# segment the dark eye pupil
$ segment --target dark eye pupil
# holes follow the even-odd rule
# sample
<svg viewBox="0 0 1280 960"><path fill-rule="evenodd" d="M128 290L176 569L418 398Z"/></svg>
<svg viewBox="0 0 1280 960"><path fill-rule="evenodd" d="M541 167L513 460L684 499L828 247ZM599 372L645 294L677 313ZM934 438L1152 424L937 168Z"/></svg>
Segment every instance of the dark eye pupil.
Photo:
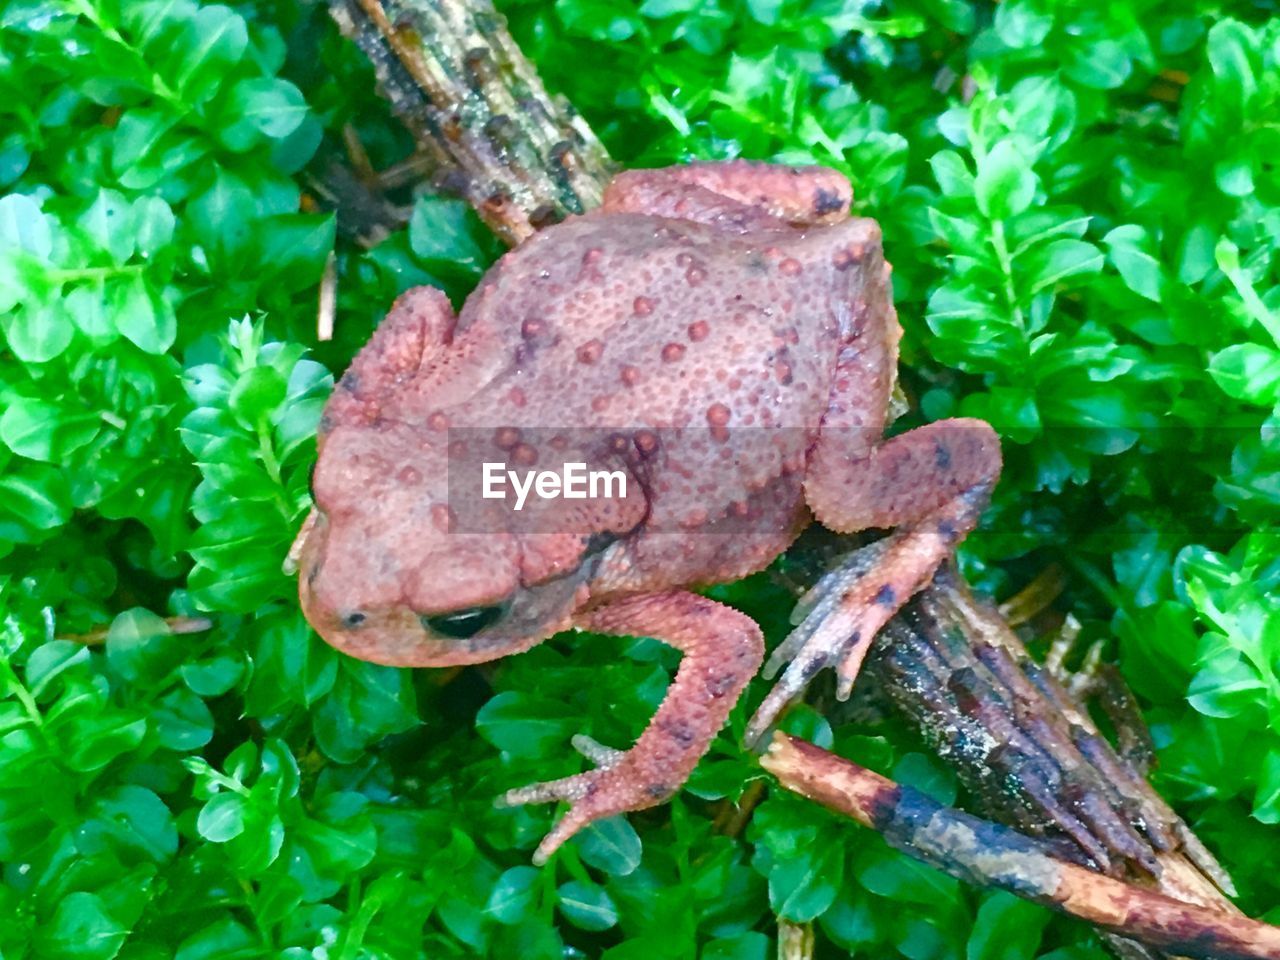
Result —
<svg viewBox="0 0 1280 960"><path fill-rule="evenodd" d="M431 615L420 615L420 621L427 630L447 637L461 639L471 637L500 620L505 612L505 607L500 605L470 608L445 614Z"/></svg>
<svg viewBox="0 0 1280 960"><path fill-rule="evenodd" d="M357 627L363 624L366 619L366 614L358 612L352 612L343 617L344 626L351 628Z"/></svg>

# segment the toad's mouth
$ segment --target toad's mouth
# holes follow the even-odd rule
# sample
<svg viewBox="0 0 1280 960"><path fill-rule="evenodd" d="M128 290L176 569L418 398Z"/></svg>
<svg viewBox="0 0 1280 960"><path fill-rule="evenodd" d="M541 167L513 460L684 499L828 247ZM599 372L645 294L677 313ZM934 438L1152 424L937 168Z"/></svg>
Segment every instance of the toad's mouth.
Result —
<svg viewBox="0 0 1280 960"><path fill-rule="evenodd" d="M319 511L313 507L309 512L290 547L282 564L282 572L287 576L294 576L301 566L303 557L319 517Z"/></svg>
<svg viewBox="0 0 1280 960"><path fill-rule="evenodd" d="M503 604L503 616L493 616L487 607L473 607L460 610L419 612L406 603L342 613L325 606L315 595L312 576L299 577L299 595L304 615L328 645L360 660L390 666L415 667L459 666L490 661L529 649L547 637L571 626L573 612L585 601L588 592L582 575L562 576L519 591ZM472 617L490 620L478 624Z"/></svg>

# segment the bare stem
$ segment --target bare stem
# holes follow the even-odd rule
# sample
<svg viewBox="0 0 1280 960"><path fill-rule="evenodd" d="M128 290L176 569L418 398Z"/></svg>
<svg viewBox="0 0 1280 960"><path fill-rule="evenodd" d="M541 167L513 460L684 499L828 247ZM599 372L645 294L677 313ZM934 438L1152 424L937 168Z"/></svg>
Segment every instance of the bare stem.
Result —
<svg viewBox="0 0 1280 960"><path fill-rule="evenodd" d="M343 31L363 50L373 64L383 93L435 166L436 184L463 195L497 234L512 245L530 236L537 228L598 205L609 173L608 155L591 130L564 99L550 97L534 69L509 36L504 20L486 0L330 0L330 11Z"/></svg>
<svg viewBox="0 0 1280 960"><path fill-rule="evenodd" d="M173 635L204 632L212 629L213 623L209 618L176 616L168 618L164 621ZM95 646L103 643L107 640L110 630L108 626L85 633L58 637L58 639L79 643L88 646Z"/></svg>
<svg viewBox="0 0 1280 960"><path fill-rule="evenodd" d="M761 763L787 788L881 833L892 846L961 880L1002 889L1133 939L1187 956L1220 958L1224 960L1276 960L1280 955L1280 928L1230 913L1189 903L1105 876L1054 855L1047 844L1005 827L941 805L913 789L898 784L812 744L778 733Z"/></svg>

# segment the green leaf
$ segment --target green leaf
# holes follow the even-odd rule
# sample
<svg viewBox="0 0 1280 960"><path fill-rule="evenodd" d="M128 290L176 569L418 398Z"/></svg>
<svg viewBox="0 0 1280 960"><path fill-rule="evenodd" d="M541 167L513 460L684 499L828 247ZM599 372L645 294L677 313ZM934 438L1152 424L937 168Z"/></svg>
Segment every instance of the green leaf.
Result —
<svg viewBox="0 0 1280 960"><path fill-rule="evenodd" d="M533 908L542 877L541 870L528 866L516 866L505 871L494 886L484 911L499 923L510 925L520 922Z"/></svg>
<svg viewBox="0 0 1280 960"><path fill-rule="evenodd" d="M62 473L52 467L41 464L29 464L0 477L0 538L30 543L38 533L63 526L70 518L72 506L68 484Z"/></svg>
<svg viewBox="0 0 1280 960"><path fill-rule="evenodd" d="M980 341L989 340L996 335L1000 320L991 296L975 288L944 285L935 290L929 301L928 320L931 328L936 335L945 339L968 339L971 335Z"/></svg>
<svg viewBox="0 0 1280 960"><path fill-rule="evenodd" d="M62 762L72 771L83 774L93 773L102 770L118 758L137 747L147 732L147 720L135 711L105 710L93 715L86 710L74 710L75 700L63 705L67 712L59 714L57 726L50 722L51 734L58 736L62 746Z"/></svg>
<svg viewBox="0 0 1280 960"><path fill-rule="evenodd" d="M52 253L52 234L48 220L39 207L30 197L16 192L0 197L0 253L13 250L21 251L42 260L48 260Z"/></svg>
<svg viewBox="0 0 1280 960"><path fill-rule="evenodd" d="M204 523L192 536L188 551L197 564L187 582L194 599L206 609L234 612L251 612L284 595L288 584L279 567L288 547L287 538L278 509L269 503L263 503L262 509L275 522L269 527L261 524L262 514L250 503L240 503L240 509Z"/></svg>
<svg viewBox="0 0 1280 960"><path fill-rule="evenodd" d="M577 849L584 862L608 874L616 876L628 876L640 865L643 845L639 836L626 818L619 816L594 822L577 837Z"/></svg>
<svg viewBox="0 0 1280 960"><path fill-rule="evenodd" d="M161 197L145 196L135 200L132 206L132 220L138 254L144 258L153 256L172 241L176 223L174 214L170 206Z"/></svg>
<svg viewBox="0 0 1280 960"><path fill-rule="evenodd" d="M0 186L12 186L26 170L31 158L30 152L26 148L20 135L13 134L0 140Z"/></svg>
<svg viewBox="0 0 1280 960"><path fill-rule="evenodd" d="M90 657L89 651L84 645L65 640L53 640L38 647L32 651L26 666L26 682L33 697L40 698L49 687L52 681L72 667L88 664Z"/></svg>
<svg viewBox="0 0 1280 960"><path fill-rule="evenodd" d="M1104 264L1104 257L1097 247L1085 241L1066 239L1059 239L1034 249L1025 256L1023 264L1030 279L1030 289L1033 293L1054 287L1071 278L1099 272Z"/></svg>
<svg viewBox="0 0 1280 960"><path fill-rule="evenodd" d="M577 881L571 881L558 887L558 908L572 925L588 931L603 931L616 925L618 920L618 910L607 892L601 887L592 883Z"/></svg>
<svg viewBox="0 0 1280 960"><path fill-rule="evenodd" d="M409 225L409 241L414 254L425 262L430 269L444 271L451 274L461 272L475 281L492 259L476 240L478 222L475 215L464 202L423 197L415 204Z"/></svg>
<svg viewBox="0 0 1280 960"><path fill-rule="evenodd" d="M114 133L112 157L114 171L119 175L142 165L143 160L156 150L161 140L175 124L174 118L155 110L133 109L124 113L119 120ZM156 179L163 176L164 170L156 166ZM143 185L125 184L133 189Z"/></svg>
<svg viewBox="0 0 1280 960"><path fill-rule="evenodd" d="M145 608L136 607L118 614L108 629L106 647L108 663L128 681L157 684L181 663L183 655L182 646L173 635L165 620Z"/></svg>
<svg viewBox="0 0 1280 960"><path fill-rule="evenodd" d="M228 916L214 922L183 940L176 951L175 960L259 960L262 956L262 945L260 939L256 938L241 923Z"/></svg>
<svg viewBox="0 0 1280 960"><path fill-rule="evenodd" d="M963 198L973 196L975 188L975 177L969 170L960 154L951 150L943 150L930 157L930 167L943 193L949 197Z"/></svg>
<svg viewBox="0 0 1280 960"><path fill-rule="evenodd" d="M735 936L710 940L700 954L700 960L767 960L771 955L771 944L769 938L763 934L755 931L749 931Z"/></svg>
<svg viewBox="0 0 1280 960"><path fill-rule="evenodd" d="M1239 343L1211 355L1208 370L1213 379L1228 396L1246 403L1271 407L1280 401L1280 351L1254 343ZM0 430L4 426L0 420Z"/></svg>
<svg viewBox="0 0 1280 960"><path fill-rule="evenodd" d="M1036 178L1029 163L1010 139L1001 139L984 155L979 156L974 187L975 196L979 210L991 220L1005 220L1028 208L1036 194Z"/></svg>
<svg viewBox="0 0 1280 960"><path fill-rule="evenodd" d="M1154 302L1160 302L1166 280L1161 262L1149 252L1151 245L1146 230L1139 226L1130 224L1116 227L1103 237L1103 243L1108 247L1108 256L1119 272L1126 285L1133 291Z"/></svg>
<svg viewBox="0 0 1280 960"><path fill-rule="evenodd" d="M225 843L239 836L245 830L245 798L236 793L224 792L216 795L208 801L201 810L196 823L197 830L202 837L212 843Z"/></svg>
<svg viewBox="0 0 1280 960"><path fill-rule="evenodd" d="M151 724L161 745L170 750L186 752L198 749L206 744L212 739L214 731L214 718L202 699L191 691L179 688L168 693L156 705L151 717Z"/></svg>
<svg viewBox="0 0 1280 960"><path fill-rule="evenodd" d="M419 722L415 709L409 671L374 665L344 658L338 661L338 674L331 694L321 702L313 718L317 744L327 756L342 763L352 763L367 750L371 742L386 735L408 729Z"/></svg>
<svg viewBox="0 0 1280 960"><path fill-rule="evenodd" d="M29 275L21 262L21 258L0 254L0 315L8 314L24 301L34 295L28 280Z"/></svg>
<svg viewBox="0 0 1280 960"><path fill-rule="evenodd" d="M859 948L875 942L884 937L883 927L890 918L876 908L875 899L864 894L853 883L846 883L845 887L838 895L836 900L820 919L821 929L839 946L856 954Z"/></svg>
<svg viewBox="0 0 1280 960"><path fill-rule="evenodd" d="M1220 650L1207 660L1193 679L1187 693L1187 700L1195 710L1210 717L1233 718L1252 708L1259 694L1266 686L1256 670L1238 650Z"/></svg>
<svg viewBox="0 0 1280 960"><path fill-rule="evenodd" d="M1088 42L1074 44L1069 49L1069 59L1065 69L1068 76L1085 86L1097 89L1108 90L1121 86L1132 72L1132 60L1122 45L1112 40L1095 38Z"/></svg>
<svg viewBox="0 0 1280 960"><path fill-rule="evenodd" d="M1262 823L1272 825L1280 823L1280 749L1271 749L1258 766L1259 774L1251 814L1256 819Z"/></svg>
<svg viewBox="0 0 1280 960"><path fill-rule="evenodd" d="M953 805L958 791L953 771L922 753L908 753L901 756L893 768L891 776L896 782L912 787L942 805Z"/></svg>
<svg viewBox="0 0 1280 960"><path fill-rule="evenodd" d="M882 897L924 905L953 901L959 896L960 886L958 882L933 868L894 851L882 849L864 856L857 870L858 881L867 890Z"/></svg>
<svg viewBox="0 0 1280 960"><path fill-rule="evenodd" d="M295 214L283 214L261 220L256 238L265 268L271 272L274 284L283 284L285 289L291 290L312 287L319 283L327 257L334 247L336 226L336 217Z"/></svg>
<svg viewBox="0 0 1280 960"><path fill-rule="evenodd" d="M820 848L774 862L768 874L769 898L771 906L779 915L797 923L809 922L823 914L833 901L843 880L844 852L838 845L828 844Z"/></svg>
<svg viewBox="0 0 1280 960"><path fill-rule="evenodd" d="M222 128L219 132L220 139L230 149L241 152L250 149L260 136L275 140L284 139L294 132L306 117L308 108L301 94L293 84L279 78L251 78L240 81L231 91L226 108L229 114L236 118L235 122Z"/></svg>
<svg viewBox="0 0 1280 960"><path fill-rule="evenodd" d="M477 733L496 747L515 756L542 757L555 748L563 748L568 744L580 721L567 704L531 694L515 692L504 692L492 697L480 710L476 718Z"/></svg>
<svg viewBox="0 0 1280 960"><path fill-rule="evenodd" d="M645 0L640 6L639 12L642 16L659 19L692 12L697 7L697 0ZM760 16L756 13L756 8L751 6L752 15L760 20ZM766 4L764 11L767 15L768 5Z"/></svg>
<svg viewBox="0 0 1280 960"><path fill-rule="evenodd" d="M122 264L129 260L134 251L135 231L132 221L132 207L121 194L113 190L100 189L93 203L79 220L79 225L92 240L99 249L109 252L115 263Z"/></svg>
<svg viewBox="0 0 1280 960"><path fill-rule="evenodd" d="M218 168L209 187L189 202L186 210L188 219L201 243L223 256L231 254L244 248L251 235L251 229L260 212L254 193L243 179Z"/></svg>
<svg viewBox="0 0 1280 960"><path fill-rule="evenodd" d="M996 891L985 895L969 938L966 953L967 960L1033 960L1037 955L1042 933L1051 916L1044 908L1002 891Z"/></svg>
<svg viewBox="0 0 1280 960"><path fill-rule="evenodd" d="M119 334L104 296L104 286L100 283L77 286L68 293L63 302L68 313L76 327L89 338L104 346L117 338Z"/></svg>
<svg viewBox="0 0 1280 960"><path fill-rule="evenodd" d="M128 928L110 915L101 897L93 893L80 891L67 894L58 904L48 925L39 932L41 955L62 960L109 960L118 954L128 934Z"/></svg>
<svg viewBox="0 0 1280 960"><path fill-rule="evenodd" d="M1252 158L1247 155L1236 155L1224 158L1215 163L1213 170L1213 176L1218 187L1223 193L1233 197L1246 197L1252 194L1255 186L1252 165Z"/></svg>
<svg viewBox="0 0 1280 960"><path fill-rule="evenodd" d="M99 418L91 415L71 413L52 403L24 398L15 398L0 417L0 438L14 453L30 459L48 462L61 462L72 453L94 440L103 424Z"/></svg>
<svg viewBox="0 0 1280 960"><path fill-rule="evenodd" d="M554 7L557 15L568 30L596 40L623 41L633 36L641 25L631 6L604 0L556 0Z"/></svg>
<svg viewBox="0 0 1280 960"><path fill-rule="evenodd" d="M15 314L0 320L10 347L18 358L28 363L46 363L61 355L71 343L75 328L64 306L59 301L48 301L43 303L29 304Z"/></svg>
<svg viewBox="0 0 1280 960"><path fill-rule="evenodd" d="M65 524L72 514L72 502L65 477L56 468L36 463L30 463L17 470L10 469L7 475L0 476L0 538L28 542L39 531L51 530Z"/></svg>
<svg viewBox="0 0 1280 960"><path fill-rule="evenodd" d="M1222 19L1208 31L1206 52L1214 77L1214 109L1222 113L1226 124L1233 127L1241 122L1257 89L1252 61L1251 50L1255 42L1251 31L1244 23L1230 19Z"/></svg>
<svg viewBox="0 0 1280 960"><path fill-rule="evenodd" d="M777 23L780 13L784 6L784 0L748 0L747 5L753 19L762 24L771 26ZM666 0L668 12L690 12L697 9L697 1L679 0L673 5L670 0ZM646 8L657 5L662 0L646 0L645 8L640 11L646 13ZM646 14L660 17L663 14Z"/></svg>
<svg viewBox="0 0 1280 960"><path fill-rule="evenodd" d="M175 314L171 306L151 290L143 276L137 275L114 286L112 292L111 308L114 314L114 323L119 332L145 352L153 354L161 354L168 350L175 340L177 331Z"/></svg>
<svg viewBox="0 0 1280 960"><path fill-rule="evenodd" d="M255 667L247 694L250 704L262 712L274 712L275 705L291 701L310 708L333 689L338 673L338 653L315 635L297 610L289 616L276 615L258 618L246 631L246 642Z"/></svg>
<svg viewBox="0 0 1280 960"><path fill-rule="evenodd" d="M121 186L130 190L150 189L175 176L207 153L208 148L204 141L194 138L176 126L178 121L168 112L136 108L126 111L117 125L112 142L111 164Z"/></svg>
<svg viewBox="0 0 1280 960"><path fill-rule="evenodd" d="M169 808L153 791L136 785L126 784L102 795L95 803L95 813L115 826L120 841L143 852L151 859L158 863L166 862L174 856L178 848L178 833Z"/></svg>
<svg viewBox="0 0 1280 960"><path fill-rule="evenodd" d="M1001 40L1010 47L1017 49L1038 47L1045 39L1053 25L1053 18L1051 14L1038 9L1036 4L1027 0L1008 0L995 8L994 27Z"/></svg>
<svg viewBox="0 0 1280 960"><path fill-rule="evenodd" d="M172 58L181 65L175 81L184 98L193 103L200 103L216 92L229 68L241 60L248 46L248 35L244 19L224 5L202 6L193 18L185 23L180 38L173 46Z"/></svg>
<svg viewBox="0 0 1280 960"><path fill-rule="evenodd" d="M245 671L245 664L241 659L225 653L206 661L183 664L180 669L183 680L192 691L203 697L215 697L224 694L239 682Z"/></svg>
<svg viewBox="0 0 1280 960"><path fill-rule="evenodd" d="M275 369L265 366L258 366L245 371L237 380L228 399L228 406L246 426L252 427L270 417L285 398L287 385L285 381Z"/></svg>

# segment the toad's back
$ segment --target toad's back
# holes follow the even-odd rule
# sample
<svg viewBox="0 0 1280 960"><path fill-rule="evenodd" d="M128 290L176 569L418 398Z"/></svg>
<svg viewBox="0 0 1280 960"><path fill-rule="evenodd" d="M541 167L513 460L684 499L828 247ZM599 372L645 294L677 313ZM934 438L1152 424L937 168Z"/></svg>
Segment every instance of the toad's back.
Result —
<svg viewBox="0 0 1280 960"><path fill-rule="evenodd" d="M829 227L806 234L785 227L738 236L703 224L632 214L608 214L578 218L537 236L504 258L463 308L458 328L484 324L511 349L511 362L495 392L521 387L529 400L520 416L532 425L551 425L558 417L571 416L573 424L705 426L708 407L720 403L730 408L732 426L814 426L825 408L841 325L848 325L848 298L833 296ZM483 407L492 396L478 399L477 416L497 412Z"/></svg>
<svg viewBox="0 0 1280 960"><path fill-rule="evenodd" d="M463 307L454 338L477 339L508 358L491 366L490 380L449 413L450 425L488 430L518 428L532 445L557 430L651 432L660 449L641 466L649 505L647 531L749 534L765 530L758 555L765 560L784 546L803 511L800 486L805 458L825 413L838 355L858 339L859 312L855 308L858 254L876 242L871 221L853 220L803 231L783 225L744 234L705 224L636 214L582 216L538 235L501 260Z"/></svg>

